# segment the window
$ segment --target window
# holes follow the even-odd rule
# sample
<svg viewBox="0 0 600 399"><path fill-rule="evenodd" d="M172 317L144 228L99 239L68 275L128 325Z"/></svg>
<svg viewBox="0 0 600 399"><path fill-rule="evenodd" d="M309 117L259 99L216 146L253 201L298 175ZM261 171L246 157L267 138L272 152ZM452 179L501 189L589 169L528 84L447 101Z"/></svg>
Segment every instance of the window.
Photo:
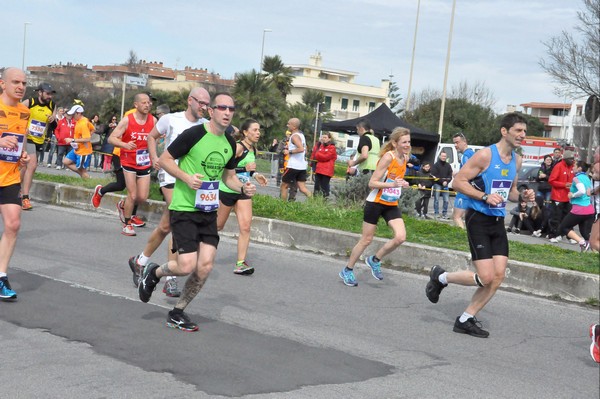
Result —
<svg viewBox="0 0 600 399"><path fill-rule="evenodd" d="M328 111L331 110L332 97L330 96L325 96L325 100L324 101L325 105L324 110Z"/></svg>
<svg viewBox="0 0 600 399"><path fill-rule="evenodd" d="M360 101L358 100L353 100L352 111L357 112L359 111Z"/></svg>
<svg viewBox="0 0 600 399"><path fill-rule="evenodd" d="M341 101L341 109L343 110L347 110L348 108L348 99L346 98L342 98Z"/></svg>
<svg viewBox="0 0 600 399"><path fill-rule="evenodd" d="M369 106L368 110L369 114L370 112L374 111L375 107L375 102L369 102Z"/></svg>

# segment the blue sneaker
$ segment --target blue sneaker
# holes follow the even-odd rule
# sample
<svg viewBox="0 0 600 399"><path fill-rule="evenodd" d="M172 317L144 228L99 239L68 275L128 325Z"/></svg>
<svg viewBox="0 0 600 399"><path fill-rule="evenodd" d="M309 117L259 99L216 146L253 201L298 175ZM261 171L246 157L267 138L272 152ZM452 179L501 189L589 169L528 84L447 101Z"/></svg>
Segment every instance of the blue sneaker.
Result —
<svg viewBox="0 0 600 399"><path fill-rule="evenodd" d="M343 281L345 285L350 286L355 286L359 285L357 283L352 269L348 269L344 268L340 271L339 275L340 277Z"/></svg>
<svg viewBox="0 0 600 399"><path fill-rule="evenodd" d="M0 299L5 300L13 300L17 298L17 295L15 291L13 291L7 278L6 277L2 277L1 279L0 277Z"/></svg>
<svg viewBox="0 0 600 399"><path fill-rule="evenodd" d="M383 280L383 276L381 272L381 262L376 262L373 260L374 256L371 256L365 259L365 261L366 265L370 267L373 277L377 279L378 280Z"/></svg>

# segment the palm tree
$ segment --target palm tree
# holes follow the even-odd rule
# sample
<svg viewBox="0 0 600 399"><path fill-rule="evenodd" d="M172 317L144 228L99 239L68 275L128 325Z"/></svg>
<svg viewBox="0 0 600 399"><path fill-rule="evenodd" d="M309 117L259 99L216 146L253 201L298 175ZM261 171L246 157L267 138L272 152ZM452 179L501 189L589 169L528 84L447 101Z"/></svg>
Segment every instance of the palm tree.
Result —
<svg viewBox="0 0 600 399"><path fill-rule="evenodd" d="M293 77L291 73L292 71L290 67L286 67L278 54L274 56L265 56L263 63L263 70L266 74L267 80L273 84L281 94L281 96L285 99L287 95L291 92Z"/></svg>
<svg viewBox="0 0 600 399"><path fill-rule="evenodd" d="M319 103L323 103L324 101L324 95L321 91L313 89L306 89L304 93L302 95L302 103L303 103L314 109L317 105Z"/></svg>
<svg viewBox="0 0 600 399"><path fill-rule="evenodd" d="M267 143L272 139L271 128L280 123L279 116L281 111L286 108L285 102L275 87L267 80L265 76L253 69L253 71L237 74L232 92L238 111L236 111L236 118L238 123L248 118L256 119L264 129L265 133L260 142Z"/></svg>

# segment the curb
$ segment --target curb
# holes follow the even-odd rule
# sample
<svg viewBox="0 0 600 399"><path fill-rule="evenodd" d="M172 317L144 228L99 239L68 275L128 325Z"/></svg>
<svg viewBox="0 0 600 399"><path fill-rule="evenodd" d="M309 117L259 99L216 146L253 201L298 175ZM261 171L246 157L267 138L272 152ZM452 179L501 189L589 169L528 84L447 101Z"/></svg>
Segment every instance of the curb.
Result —
<svg viewBox="0 0 600 399"><path fill-rule="evenodd" d="M540 296L583 303L592 300L599 301L600 276L574 271L559 269L523 262L509 260L505 278L502 287ZM259 217L253 217L251 232L252 241L333 256L347 257L349 252L361 236L358 234ZM448 271L468 270L471 266L470 253L447 249L442 249L406 242L384 259L382 266L385 268L427 275L432 265L439 264ZM116 204L123 197L110 193L104 196L101 205L98 209L94 209L90 201L93 190L69 185L38 181L34 181L29 195L35 200L56 205L116 214ZM165 204L158 201L149 200L139 208L145 213L148 221L156 223L160 220ZM239 230L236 217L232 215L221 234L230 237L236 237ZM376 237L365 252L373 252L388 240Z"/></svg>

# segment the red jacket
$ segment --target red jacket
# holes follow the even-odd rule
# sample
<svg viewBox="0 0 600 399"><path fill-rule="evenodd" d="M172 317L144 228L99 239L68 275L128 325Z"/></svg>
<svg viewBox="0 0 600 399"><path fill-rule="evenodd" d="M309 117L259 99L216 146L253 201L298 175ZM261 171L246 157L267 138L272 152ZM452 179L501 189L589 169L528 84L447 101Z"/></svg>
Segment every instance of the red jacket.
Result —
<svg viewBox="0 0 600 399"><path fill-rule="evenodd" d="M69 145L65 141L66 138L73 138L75 123L72 119L68 121L67 117L63 117L61 120L57 121L57 125L54 131L54 134L57 140L57 145L64 146Z"/></svg>
<svg viewBox="0 0 600 399"><path fill-rule="evenodd" d="M561 202L569 202L568 194L570 190L566 183L572 183L574 175L572 166L567 165L565 161L562 160L556 164L552 170L548 183L552 186L551 193L551 200Z"/></svg>
<svg viewBox="0 0 600 399"><path fill-rule="evenodd" d="M337 154L335 145L331 144L326 145L318 143L313 149L312 155L312 159L317 161L315 173L331 177L334 175L334 169L335 161L337 158Z"/></svg>

